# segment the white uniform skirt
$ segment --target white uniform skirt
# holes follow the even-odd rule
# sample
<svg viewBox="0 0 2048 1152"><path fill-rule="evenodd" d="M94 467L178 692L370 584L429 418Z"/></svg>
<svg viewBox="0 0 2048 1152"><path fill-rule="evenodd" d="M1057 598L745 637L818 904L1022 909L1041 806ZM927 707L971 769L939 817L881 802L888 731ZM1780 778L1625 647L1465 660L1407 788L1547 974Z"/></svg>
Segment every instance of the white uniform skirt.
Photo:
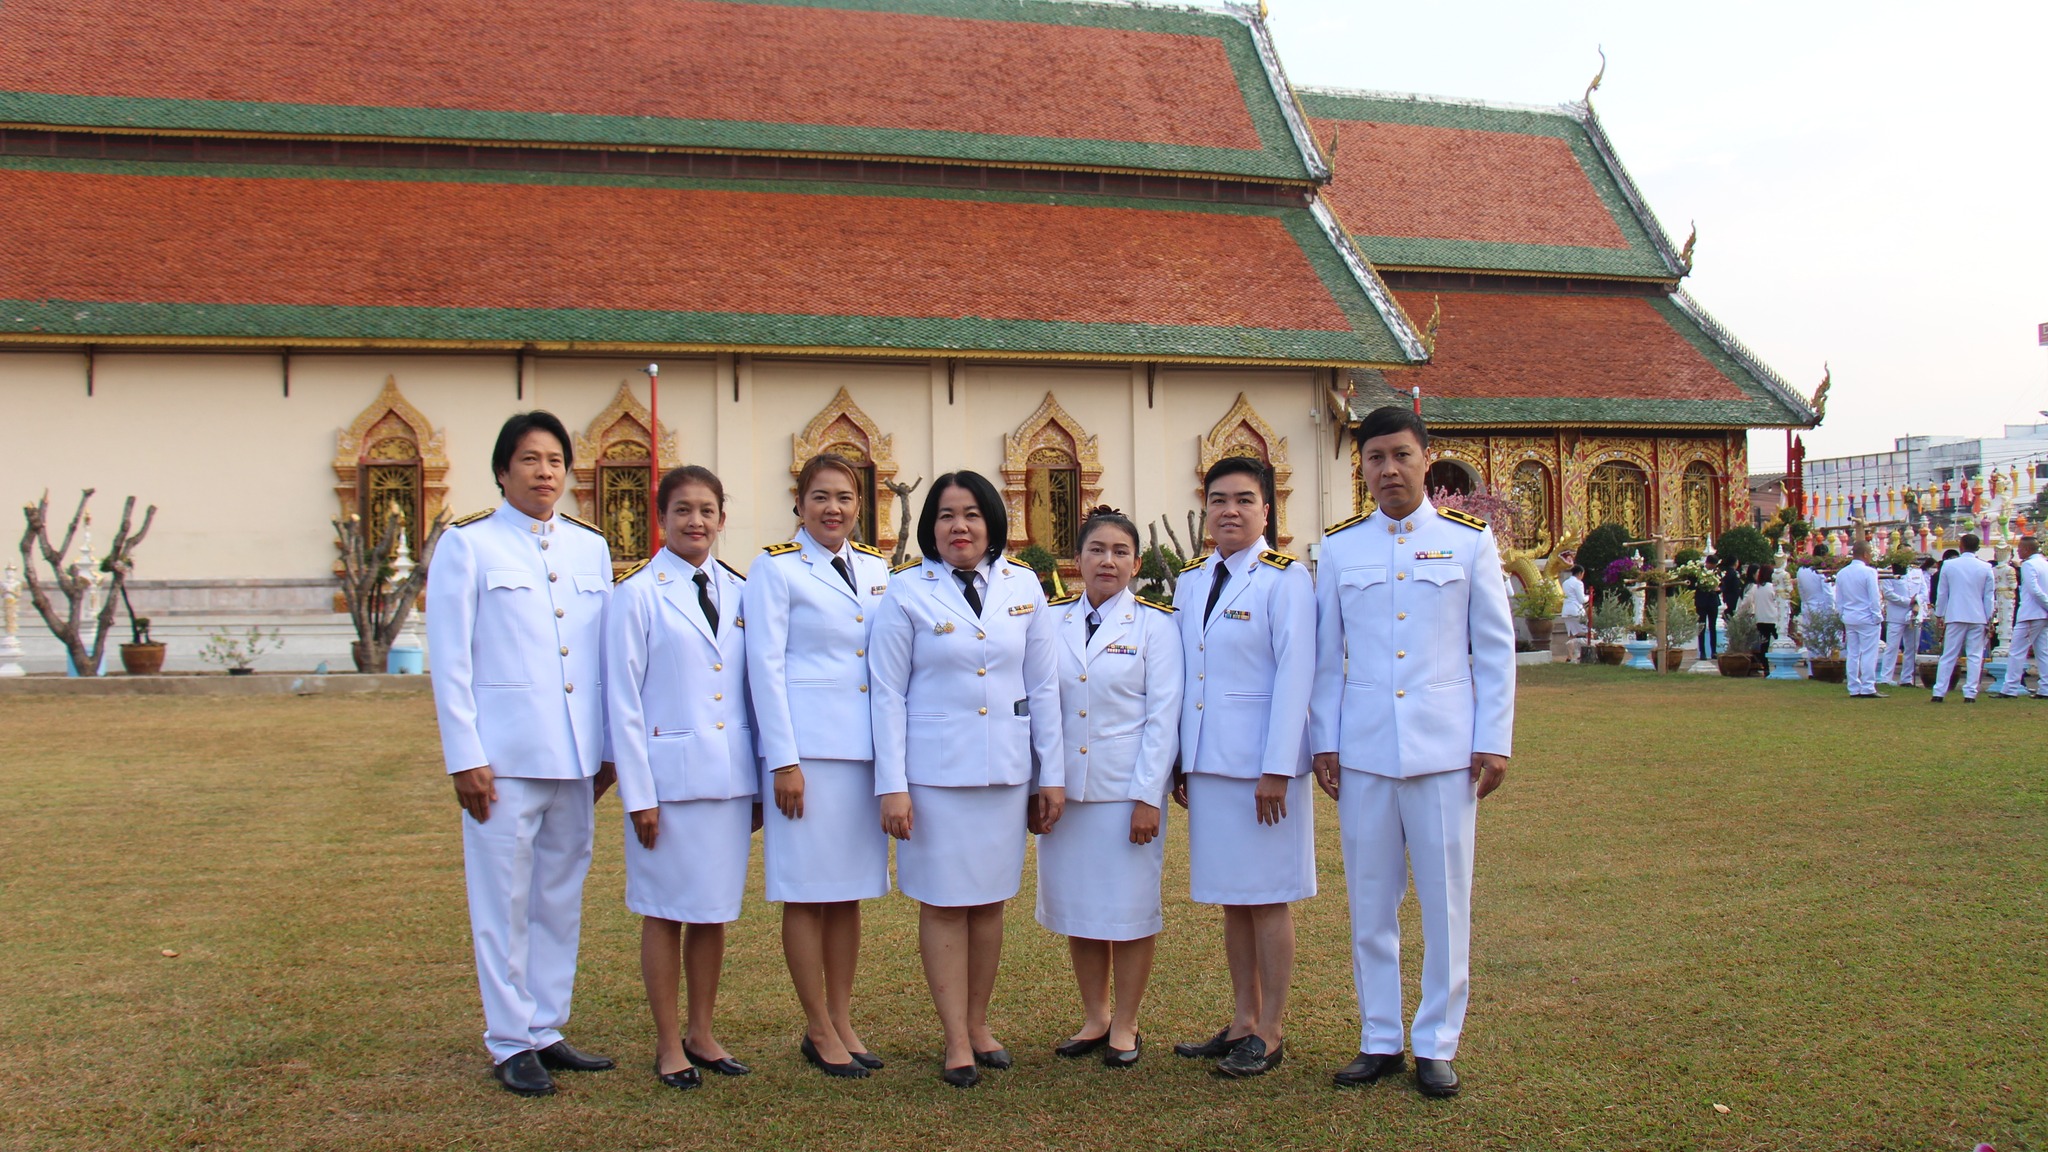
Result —
<svg viewBox="0 0 2048 1152"><path fill-rule="evenodd" d="M1049 931L1073 937L1113 941L1137 940L1156 934L1162 930L1161 889L1166 826L1163 809L1159 835L1146 845L1131 844L1128 832L1135 801L1068 802L1052 832L1037 838L1038 875L1036 920Z"/></svg>
<svg viewBox="0 0 2048 1152"><path fill-rule="evenodd" d="M1020 888L1026 837L1027 784L959 787L937 787L909 784L913 821L911 839L897 842L897 882L904 894L922 903L945 907L971 907L1003 901L1015 896Z"/></svg>
<svg viewBox="0 0 2048 1152"><path fill-rule="evenodd" d="M783 816L774 803L771 781L764 790L763 843L767 900L780 902L828 903L869 899L885 895L889 889L889 838L880 825L880 800L874 793L872 761L801 759L799 768L805 778L803 816L795 821Z"/></svg>
<svg viewBox="0 0 2048 1152"><path fill-rule="evenodd" d="M657 842L652 850L643 848L634 831L630 812L625 818L626 905L635 914L684 923L727 923L739 918L752 840L751 831L753 796L739 798L658 803Z"/></svg>
<svg viewBox="0 0 2048 1152"><path fill-rule="evenodd" d="M1189 824L1191 897L1195 902L1225 905L1259 905L1291 902L1314 896L1317 891L1311 775L1293 778L1286 795L1287 817L1275 825L1258 824L1254 797L1257 781L1190 772L1187 778Z"/></svg>

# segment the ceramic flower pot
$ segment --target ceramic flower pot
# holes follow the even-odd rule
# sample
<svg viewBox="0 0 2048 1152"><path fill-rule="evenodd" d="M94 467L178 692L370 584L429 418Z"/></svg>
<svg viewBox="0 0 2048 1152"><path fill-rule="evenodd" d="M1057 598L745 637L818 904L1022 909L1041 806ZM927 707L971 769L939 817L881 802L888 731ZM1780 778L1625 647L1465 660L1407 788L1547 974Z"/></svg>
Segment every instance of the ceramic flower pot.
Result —
<svg viewBox="0 0 2048 1152"><path fill-rule="evenodd" d="M131 644L120 644L121 661L127 674L134 676L159 674L165 661L166 647L163 643Z"/></svg>

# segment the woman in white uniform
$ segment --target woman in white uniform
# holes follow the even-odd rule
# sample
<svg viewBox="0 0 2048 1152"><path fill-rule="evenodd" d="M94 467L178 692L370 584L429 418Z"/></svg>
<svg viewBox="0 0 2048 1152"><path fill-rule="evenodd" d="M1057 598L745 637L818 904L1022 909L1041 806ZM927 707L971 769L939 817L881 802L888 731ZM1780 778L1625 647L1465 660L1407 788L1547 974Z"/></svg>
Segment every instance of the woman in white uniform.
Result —
<svg viewBox="0 0 2048 1152"><path fill-rule="evenodd" d="M1136 525L1106 505L1091 512L1078 533L1076 553L1084 590L1050 601L1059 622L1059 677L1067 803L1058 825L1038 838L1038 922L1066 937L1084 1012L1084 1026L1054 1052L1073 1059L1104 1048L1103 1063L1113 1068L1130 1068L1142 1053L1136 1018L1148 981L1162 919L1163 807L1178 746L1183 669L1180 638L1172 607L1134 596L1129 586L1139 567L1140 545Z"/></svg>
<svg viewBox="0 0 2048 1152"><path fill-rule="evenodd" d="M1217 1072L1236 1077L1260 1075L1282 1062L1281 1020L1293 966L1295 943L1290 904L1317 893L1307 723L1314 671L1316 614L1312 579L1296 558L1269 549L1265 536L1274 500L1271 472L1257 459L1229 456L1212 467L1205 478L1206 529L1217 550L1187 566L1176 585L1185 669L1177 800L1188 808L1192 899L1221 906L1235 1004L1231 1022L1207 1041L1176 1045L1179 1056L1218 1059Z"/></svg>
<svg viewBox="0 0 2048 1152"><path fill-rule="evenodd" d="M1033 571L1000 555L1008 524L1001 497L985 477L965 470L941 476L926 497L917 530L924 560L898 570L876 615L869 654L876 784L884 830L897 839L898 884L920 904L919 936L924 972L946 1039L941 1079L962 1089L979 1081L978 1067L1009 1068L1012 1059L988 1027L987 1012L1000 960L1005 902L1020 890L1027 817L1042 831L1057 825L1064 799L1054 618ZM1034 758L1039 765L1038 794L1029 796Z"/></svg>
<svg viewBox="0 0 2048 1152"><path fill-rule="evenodd" d="M750 1071L717 1042L712 1026L727 923L739 917L755 819L758 770L747 701L742 578L711 555L726 518L720 480L704 467L686 466L664 475L657 492L666 544L653 558L628 571L619 581L606 616L605 687L609 732L619 772L625 823L626 903L643 917L641 955L643 977L657 1032L656 1076L670 1088L696 1087L700 1068L735 1077ZM678 1018L678 981L687 973L687 1033Z"/></svg>
<svg viewBox="0 0 2048 1152"><path fill-rule="evenodd" d="M850 1021L850 1003L861 938L861 901L887 894L889 850L875 794L867 652L870 624L890 579L880 551L850 539L861 512L857 473L844 457L823 453L806 462L797 479L800 528L793 541L768 546L752 567L745 591L748 672L764 772L764 849L767 900L782 902L782 948L807 1024L801 1054L827 1075L858 1078L883 1065L861 1039Z"/></svg>

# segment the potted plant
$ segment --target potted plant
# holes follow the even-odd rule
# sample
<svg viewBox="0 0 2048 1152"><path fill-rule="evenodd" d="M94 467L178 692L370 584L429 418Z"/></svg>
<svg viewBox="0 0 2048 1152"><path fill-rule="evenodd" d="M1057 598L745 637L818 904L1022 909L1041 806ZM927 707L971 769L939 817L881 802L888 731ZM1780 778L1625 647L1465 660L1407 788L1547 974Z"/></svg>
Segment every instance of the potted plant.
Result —
<svg viewBox="0 0 2048 1152"><path fill-rule="evenodd" d="M1839 614L1823 609L1804 616L1803 643L1809 654L1809 666L1811 679L1829 683L1843 683L1846 678L1846 661L1842 657L1843 627Z"/></svg>
<svg viewBox="0 0 2048 1152"><path fill-rule="evenodd" d="M1729 619L1725 636L1726 645L1716 661L1721 675L1731 677L1747 677L1755 671L1752 655L1759 641L1753 613L1746 608L1737 612Z"/></svg>
<svg viewBox="0 0 2048 1152"><path fill-rule="evenodd" d="M1539 649L1547 648L1557 619L1563 607L1563 595L1560 583L1547 579L1540 579L1513 598L1516 610L1527 622L1532 640Z"/></svg>
<svg viewBox="0 0 2048 1152"><path fill-rule="evenodd" d="M1624 642L1633 632L1633 609L1624 594L1610 593L1603 597L1594 610L1592 625L1598 641L1596 648L1599 663L1606 665L1621 665L1628 654Z"/></svg>
<svg viewBox="0 0 2048 1152"><path fill-rule="evenodd" d="M120 583L121 601L130 618L131 642L120 645L121 662L127 674L132 676L160 674L165 660L166 645L152 641L150 633L150 618L140 618L135 614L125 580ZM132 573L132 562L126 568Z"/></svg>
<svg viewBox="0 0 2048 1152"><path fill-rule="evenodd" d="M1663 669L1667 672L1677 671L1684 666L1688 649L1695 641L1700 627L1697 613L1688 594L1674 590L1667 593L1665 612L1665 633L1660 643Z"/></svg>
<svg viewBox="0 0 2048 1152"><path fill-rule="evenodd" d="M252 626L243 637L237 637L226 630L215 631L199 654L203 661L224 667L230 675L248 675L252 673L254 661L265 652L282 648L281 633L274 629L266 636L261 628Z"/></svg>
<svg viewBox="0 0 2048 1152"><path fill-rule="evenodd" d="M1058 574L1058 559L1042 545L1032 544L1016 553L1015 559L1033 570L1038 577L1045 595L1051 598L1062 594L1062 586Z"/></svg>

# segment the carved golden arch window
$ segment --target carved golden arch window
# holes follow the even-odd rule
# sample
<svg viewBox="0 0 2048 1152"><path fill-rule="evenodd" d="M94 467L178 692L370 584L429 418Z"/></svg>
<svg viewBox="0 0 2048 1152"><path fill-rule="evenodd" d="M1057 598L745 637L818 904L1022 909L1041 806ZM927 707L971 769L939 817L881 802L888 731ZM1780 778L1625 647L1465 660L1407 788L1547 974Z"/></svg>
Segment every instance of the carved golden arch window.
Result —
<svg viewBox="0 0 2048 1152"><path fill-rule="evenodd" d="M1716 530L1716 510L1719 506L1716 496L1716 479L1713 467L1705 461L1695 460L1684 468L1680 478L1679 495L1681 535L1694 538L1684 546L1704 549L1718 534Z"/></svg>
<svg viewBox="0 0 2048 1152"><path fill-rule="evenodd" d="M855 403L848 390L842 386L830 402L811 419L802 432L793 436L791 474L794 479L813 457L827 452L844 457L861 473L861 507L857 539L884 551L892 551L897 542L895 528L886 512L888 486L899 470L893 456L892 435L886 433ZM800 496L792 486L792 498Z"/></svg>
<svg viewBox="0 0 2048 1152"><path fill-rule="evenodd" d="M1008 547L1013 550L1036 543L1058 557L1071 557L1081 511L1100 502L1102 469L1096 436L1088 433L1048 392L1037 410L1004 439L1003 491L1009 523Z"/></svg>
<svg viewBox="0 0 2048 1152"><path fill-rule="evenodd" d="M629 383L623 380L611 401L574 439L572 468L580 515L601 527L610 547L615 572L652 554L651 508L650 413L633 393ZM666 471L680 464L673 432L662 425L659 471Z"/></svg>
<svg viewBox="0 0 2048 1152"><path fill-rule="evenodd" d="M1359 446L1354 438L1350 450L1352 486L1352 505L1355 513L1369 514L1376 510L1377 506L1363 472L1362 454Z"/></svg>
<svg viewBox="0 0 2048 1152"><path fill-rule="evenodd" d="M1609 523L1620 524L1630 532L1632 538L1641 539L1648 537L1648 477L1641 467L1627 461L1611 460L1595 466L1588 481L1587 502L1589 526L1594 527Z"/></svg>
<svg viewBox="0 0 2048 1152"><path fill-rule="evenodd" d="M1552 543L1551 530L1553 503L1551 471L1542 463L1534 460L1525 460L1516 465L1512 473L1510 497L1519 513L1517 534L1514 544L1519 550L1540 554L1547 553Z"/></svg>
<svg viewBox="0 0 2048 1152"><path fill-rule="evenodd" d="M1196 475L1198 501L1202 492L1201 482L1210 467L1226 457L1241 456L1260 460L1272 470L1275 494L1274 521L1269 530L1274 548L1285 548L1292 540L1287 518L1287 508L1291 491L1291 468L1287 455L1287 442L1256 411L1241 391L1230 409L1199 442Z"/></svg>
<svg viewBox="0 0 2048 1152"><path fill-rule="evenodd" d="M432 427L425 416L402 395L393 376L389 376L377 396L347 427L338 431L336 454L332 465L337 477L336 492L341 514L359 516L371 527L372 539L380 544L389 509L397 507L410 545L417 549L422 525L429 524L444 509L448 490L445 478L448 469L443 432Z"/></svg>

